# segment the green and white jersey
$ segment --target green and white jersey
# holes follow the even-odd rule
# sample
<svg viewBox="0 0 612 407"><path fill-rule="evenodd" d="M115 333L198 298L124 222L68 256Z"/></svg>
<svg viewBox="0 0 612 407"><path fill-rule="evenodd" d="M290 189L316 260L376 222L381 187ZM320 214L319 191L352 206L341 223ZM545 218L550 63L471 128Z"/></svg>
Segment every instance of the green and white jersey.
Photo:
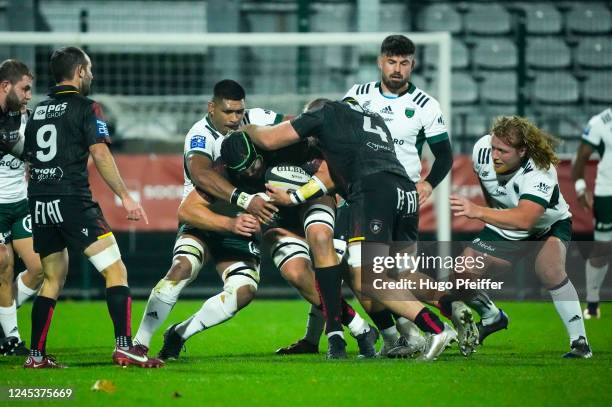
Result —
<svg viewBox="0 0 612 407"><path fill-rule="evenodd" d="M406 91L399 95L383 95L379 81L363 84L356 84L349 90L345 96L354 98L366 110L377 113L383 118L393 138L396 156L405 169L412 181L416 183L420 180L421 164L420 157L423 144L426 140L430 144L448 140L448 131L438 101L411 83Z"/></svg>
<svg viewBox="0 0 612 407"><path fill-rule="evenodd" d="M515 173L504 176L498 176L495 171L491 151L491 135L485 135L477 141L474 147L472 159L474 169L483 187L486 199L490 207L498 209L516 208L520 200L526 199L541 205L545 208L545 212L536 223L532 230L505 230L489 224L484 225L508 240L520 240L545 233L557 221L571 217L568 205L560 192L557 174L555 167L551 166L546 170L538 169L532 159L527 160Z"/></svg>
<svg viewBox="0 0 612 407"><path fill-rule="evenodd" d="M194 188L194 187L187 169L187 158L193 154L202 154L210 158L213 163L220 159L221 153L221 144L226 136L217 130L207 114L200 120L194 124L187 134L184 143L184 181L183 200ZM284 116L268 110L257 108L253 109L247 109L241 124L271 125L279 123Z"/></svg>
<svg viewBox="0 0 612 407"><path fill-rule="evenodd" d="M20 201L27 198L27 185L25 177L25 166L24 162L10 154L0 152L0 204L12 203ZM23 136L28 117L28 114L21 114L21 123L19 131Z"/></svg>
<svg viewBox="0 0 612 407"><path fill-rule="evenodd" d="M594 194L597 196L612 196L612 108L608 108L590 119L582 135L582 141L591 145L600 154L600 160L597 169Z"/></svg>

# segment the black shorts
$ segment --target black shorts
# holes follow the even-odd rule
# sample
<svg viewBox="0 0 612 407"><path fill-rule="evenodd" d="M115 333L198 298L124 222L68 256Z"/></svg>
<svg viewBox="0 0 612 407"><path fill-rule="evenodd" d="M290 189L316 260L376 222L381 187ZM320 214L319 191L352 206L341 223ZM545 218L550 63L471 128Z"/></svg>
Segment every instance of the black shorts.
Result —
<svg viewBox="0 0 612 407"><path fill-rule="evenodd" d="M180 224L177 239L184 234L188 234L196 237L206 246L215 261L220 261L235 258L251 258L259 262L260 260L260 251L258 239L245 237L227 233L221 233L202 230L194 227L188 224Z"/></svg>
<svg viewBox="0 0 612 407"><path fill-rule="evenodd" d="M69 196L34 196L29 199L29 208L31 216L34 250L43 258L50 254L61 251L67 247L76 250L83 251L93 243L112 234L108 225L98 204L87 197Z"/></svg>
<svg viewBox="0 0 612 407"><path fill-rule="evenodd" d="M409 179L395 174L383 172L370 175L363 178L353 189L347 200L349 205L350 217L348 241L383 242L387 243L403 241L415 242L418 235L418 224L419 214L418 195L415 184Z"/></svg>

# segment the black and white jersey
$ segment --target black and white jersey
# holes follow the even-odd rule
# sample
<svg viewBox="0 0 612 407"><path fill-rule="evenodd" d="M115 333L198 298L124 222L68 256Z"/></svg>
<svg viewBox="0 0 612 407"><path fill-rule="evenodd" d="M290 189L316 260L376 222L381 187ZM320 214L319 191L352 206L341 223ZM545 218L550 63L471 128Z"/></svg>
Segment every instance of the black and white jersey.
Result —
<svg viewBox="0 0 612 407"><path fill-rule="evenodd" d="M339 193L345 197L352 191L351 189L359 180L368 175L385 172L396 174L408 178L407 173L396 157L393 140L383 119L377 114L365 111L360 106L342 102L327 102L321 108L308 112L303 113L291 122L295 130L301 138L311 136L318 139L320 148L329 167L330 173L335 183Z"/></svg>
<svg viewBox="0 0 612 407"><path fill-rule="evenodd" d="M48 98L39 103L36 107L26 126L25 137L24 157L30 166L30 181L28 187L28 196L55 195L92 197L89 187L87 165L90 146L97 143L110 143L110 135L100 105L94 101L81 95L74 86L57 86L52 88Z"/></svg>

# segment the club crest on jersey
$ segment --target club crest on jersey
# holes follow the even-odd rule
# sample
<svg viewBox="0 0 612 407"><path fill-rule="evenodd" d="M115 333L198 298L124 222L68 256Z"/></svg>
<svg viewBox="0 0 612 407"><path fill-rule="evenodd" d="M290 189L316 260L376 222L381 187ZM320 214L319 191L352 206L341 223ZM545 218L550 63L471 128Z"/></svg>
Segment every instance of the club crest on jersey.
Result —
<svg viewBox="0 0 612 407"><path fill-rule="evenodd" d="M406 108L405 111L405 116L408 118L412 118L414 116L415 110L410 108Z"/></svg>
<svg viewBox="0 0 612 407"><path fill-rule="evenodd" d="M38 106L35 110L33 117L33 120L42 120L46 118L47 106Z"/></svg>
<svg viewBox="0 0 612 407"><path fill-rule="evenodd" d="M383 227L383 222L380 220L375 219L371 221L369 226L372 233L377 234L381 232Z"/></svg>

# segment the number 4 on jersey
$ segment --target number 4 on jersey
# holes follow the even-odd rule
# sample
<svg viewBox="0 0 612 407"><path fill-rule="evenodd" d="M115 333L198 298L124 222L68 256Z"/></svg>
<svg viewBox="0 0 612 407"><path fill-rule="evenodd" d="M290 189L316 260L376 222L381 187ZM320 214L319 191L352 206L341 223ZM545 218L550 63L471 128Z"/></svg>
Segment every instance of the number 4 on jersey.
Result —
<svg viewBox="0 0 612 407"><path fill-rule="evenodd" d="M378 134L383 142L388 143L390 143L386 132L379 126L373 125L369 116L364 116L363 130L370 133Z"/></svg>

